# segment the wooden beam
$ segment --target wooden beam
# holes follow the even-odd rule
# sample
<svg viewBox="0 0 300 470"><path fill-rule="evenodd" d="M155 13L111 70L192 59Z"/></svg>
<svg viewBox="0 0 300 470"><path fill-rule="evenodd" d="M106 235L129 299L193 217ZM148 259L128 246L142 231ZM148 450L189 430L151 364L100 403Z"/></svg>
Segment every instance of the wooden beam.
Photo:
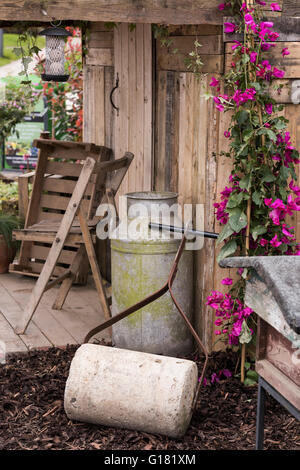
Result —
<svg viewBox="0 0 300 470"><path fill-rule="evenodd" d="M280 36L276 43L281 42L295 42L300 41L300 18L294 17L279 17L273 18L271 17L267 19L274 23L274 31L279 32ZM243 35L239 33L233 34L225 34L224 32L223 38L224 42L243 41ZM234 22L234 18L230 17L224 17L224 22ZM300 3L299 5L299 15L300 13Z"/></svg>
<svg viewBox="0 0 300 470"><path fill-rule="evenodd" d="M300 5L299 0L284 0L283 7L283 13L282 11L283 16L300 16Z"/></svg>
<svg viewBox="0 0 300 470"><path fill-rule="evenodd" d="M222 24L222 14L218 9L219 0L184 0L114 0L109 2L105 0L70 0L67 2L64 0L20 0L17 2L10 0L1 3L0 10L0 21L36 21L49 22L53 20L82 20L87 21L153 23L178 24Z"/></svg>

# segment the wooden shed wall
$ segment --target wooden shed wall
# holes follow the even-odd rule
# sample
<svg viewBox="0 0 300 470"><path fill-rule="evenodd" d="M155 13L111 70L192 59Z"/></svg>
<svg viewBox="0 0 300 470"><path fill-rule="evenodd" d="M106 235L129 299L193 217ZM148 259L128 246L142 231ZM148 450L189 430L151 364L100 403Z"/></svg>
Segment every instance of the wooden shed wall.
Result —
<svg viewBox="0 0 300 470"><path fill-rule="evenodd" d="M228 182L231 166L230 160L218 156L219 152L228 148L228 140L223 135L230 122L230 115L218 112L211 100L205 100L204 93L211 90L209 83L212 76L218 77L231 61L231 49L228 37L223 43L222 27L213 25L173 26L171 34L173 42L169 49L162 47L159 39L154 41L151 36L150 25L138 25L131 33L126 24L122 24L114 32L114 41L110 30L105 32L104 24L94 24L91 32L89 50L85 67L85 96L84 100L85 118L85 139L112 146L118 159L126 149L135 153L135 159L128 176L121 189L121 193L148 189L178 191L180 203L204 204L205 230L219 232L221 228L215 219L213 203L219 200L219 194ZM213 240L206 239L202 250L195 252L194 261L195 289L195 323L210 350L215 342L212 311L205 306L206 296L214 289L220 290L224 289L221 283L223 277L234 276L234 272L219 268L216 261L218 250ZM299 78L300 67L297 59L300 55L300 42L294 41L290 44L288 36L283 36L292 52L285 63L287 86L279 97L274 91L276 99L287 104L284 113L290 120L290 131L296 146L300 149L300 117L297 105L292 104L291 92L293 81ZM196 75L188 71L184 61L196 38L203 45L199 51L204 63L203 69L204 75L199 81ZM120 107L119 116L109 103L109 94L119 73L120 86L114 97L116 104ZM300 213L293 220L300 242ZM175 54L171 52L175 48L179 51Z"/></svg>

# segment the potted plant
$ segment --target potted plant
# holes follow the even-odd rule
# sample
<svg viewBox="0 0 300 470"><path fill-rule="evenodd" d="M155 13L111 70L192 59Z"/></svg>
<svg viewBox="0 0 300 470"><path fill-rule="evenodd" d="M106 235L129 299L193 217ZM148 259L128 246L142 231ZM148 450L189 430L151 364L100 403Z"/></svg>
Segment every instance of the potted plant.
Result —
<svg viewBox="0 0 300 470"><path fill-rule="evenodd" d="M0 274L4 273L8 271L9 264L13 261L16 251L16 242L13 241L12 237L12 233L14 229L20 228L20 222L17 216L13 215L5 214L0 211Z"/></svg>

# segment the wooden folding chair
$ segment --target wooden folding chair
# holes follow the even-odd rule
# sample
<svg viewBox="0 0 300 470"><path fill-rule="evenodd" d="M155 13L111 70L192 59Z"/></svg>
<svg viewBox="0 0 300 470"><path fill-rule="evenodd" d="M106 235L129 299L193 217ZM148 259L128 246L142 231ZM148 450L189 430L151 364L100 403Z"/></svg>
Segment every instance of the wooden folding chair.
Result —
<svg viewBox="0 0 300 470"><path fill-rule="evenodd" d="M54 224L54 231L62 218L73 192L82 168L81 162L89 155L97 162L110 160L112 156L112 150L107 148L88 143L80 143L51 140L41 138L33 144L39 148L39 157L35 172L25 174L18 177L20 205L20 209L26 217L24 230L16 232L16 239L21 241L20 253L17 261L10 265L9 272L30 276L38 277L42 270L44 263L47 258L53 240L52 235L44 230L45 226L49 227L50 222ZM75 236L77 231L73 230L72 236L70 236L62 251L59 261L53 273L53 277L61 276L68 271L79 248L76 244L80 236ZM93 199L101 197L95 190L96 179L94 175L88 185L85 194L84 209L89 215L89 219L94 206L98 201ZM85 284L88 271L88 263L83 263L78 273L76 282ZM28 205L28 181L34 177L31 200Z"/></svg>
<svg viewBox="0 0 300 470"><path fill-rule="evenodd" d="M133 158L132 154L128 152L123 158L114 161L100 162L89 156L86 157L77 182L65 212L61 221L57 223L53 220L44 220L22 231L15 231L15 236L18 240L18 234L24 232L33 237L34 233L46 238L52 241L52 245L40 275L31 294L30 300L18 325L15 330L17 334L24 334L44 292L58 283L62 282L54 303L53 308L61 309L73 282L84 259L88 258L103 311L106 318L110 318L110 310L107 299L96 257L93 242L95 238L95 230L98 220L95 216L96 209L104 198L108 200L115 195ZM69 269L57 278L50 280L60 258L61 253L65 244L70 242L70 238L74 244L81 244L72 262ZM90 210L86 211L86 203L85 194L91 180L95 181L93 189L97 196L90 197Z"/></svg>

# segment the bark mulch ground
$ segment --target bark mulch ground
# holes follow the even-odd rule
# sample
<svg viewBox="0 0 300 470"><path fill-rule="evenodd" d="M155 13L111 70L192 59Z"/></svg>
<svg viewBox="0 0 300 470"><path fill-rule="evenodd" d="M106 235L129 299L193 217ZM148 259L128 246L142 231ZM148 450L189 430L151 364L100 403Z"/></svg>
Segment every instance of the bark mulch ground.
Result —
<svg viewBox="0 0 300 470"><path fill-rule="evenodd" d="M88 449L117 450L203 450L226 449L245 450L253 449L255 444L255 428L257 387L245 387L241 385L238 378L231 377L203 388L199 405L194 414L190 427L184 438L180 440L139 432L71 422L66 417L63 406L63 395L70 364L77 347L70 347L65 350L55 348L45 351L33 351L25 355L16 355L8 358L7 363L0 366L0 449L24 449L28 450L49 449L84 450ZM272 398L268 396L266 406L265 429L265 449L300 450L300 424ZM237 358L232 352L213 353L207 376L224 368L234 371Z"/></svg>

